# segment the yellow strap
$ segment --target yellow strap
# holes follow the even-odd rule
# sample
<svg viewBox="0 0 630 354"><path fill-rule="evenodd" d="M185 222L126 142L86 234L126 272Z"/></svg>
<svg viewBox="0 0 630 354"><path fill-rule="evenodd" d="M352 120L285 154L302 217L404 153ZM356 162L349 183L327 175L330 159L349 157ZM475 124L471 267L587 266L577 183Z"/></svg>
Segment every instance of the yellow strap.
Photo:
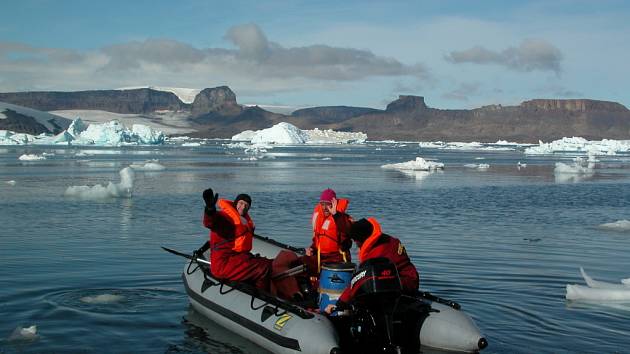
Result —
<svg viewBox="0 0 630 354"><path fill-rule="evenodd" d="M347 262L346 252L345 252L340 249L339 251L341 254L344 261L345 262Z"/></svg>
<svg viewBox="0 0 630 354"><path fill-rule="evenodd" d="M318 247L317 252L317 259L318 269L318 273L321 272L321 268L320 259L321 258L320 254L320 250Z"/></svg>

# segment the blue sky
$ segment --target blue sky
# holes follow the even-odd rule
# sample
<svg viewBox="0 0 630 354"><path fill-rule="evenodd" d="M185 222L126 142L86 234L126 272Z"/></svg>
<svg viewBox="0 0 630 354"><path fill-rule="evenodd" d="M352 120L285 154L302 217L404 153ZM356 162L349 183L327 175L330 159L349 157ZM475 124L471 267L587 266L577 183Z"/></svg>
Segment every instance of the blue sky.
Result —
<svg viewBox="0 0 630 354"><path fill-rule="evenodd" d="M615 101L630 107L628 63L630 59L630 3L621 1L391 1L100 1L7 0L0 4L3 19L0 25L0 91L105 89L145 85L196 88L228 85L236 92L239 102L296 106L345 105L384 108L387 103L404 94L424 96L428 105L437 108L472 108L490 104L515 105L532 98L587 98Z"/></svg>

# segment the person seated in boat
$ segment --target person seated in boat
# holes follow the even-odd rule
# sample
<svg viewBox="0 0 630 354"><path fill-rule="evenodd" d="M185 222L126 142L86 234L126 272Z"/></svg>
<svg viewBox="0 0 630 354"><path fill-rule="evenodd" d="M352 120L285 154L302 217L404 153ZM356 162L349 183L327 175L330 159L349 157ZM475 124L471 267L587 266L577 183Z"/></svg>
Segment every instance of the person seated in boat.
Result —
<svg viewBox="0 0 630 354"><path fill-rule="evenodd" d="M224 280L245 282L284 298L290 299L301 296L295 277L285 277L272 281L273 275L279 274L288 270L292 264L299 261L295 253L285 250L281 251L274 260L251 253L255 226L249 212L252 202L251 196L244 194L240 194L232 201L218 198L218 194L210 188L203 191L203 199L205 203L205 208L203 216L203 225L210 230L210 240L209 244L210 254L211 272L216 278Z"/></svg>
<svg viewBox="0 0 630 354"><path fill-rule="evenodd" d="M346 212L349 203L348 199L338 199L334 190L330 189L326 189L321 193L319 202L315 207L312 216L312 228L313 232L312 243L310 247L306 248L306 252L305 262L309 269L311 275L318 276L321 269L322 264L327 263L351 262L350 249L352 245L352 241L348 236L348 231L353 220Z"/></svg>
<svg viewBox="0 0 630 354"><path fill-rule="evenodd" d="M384 257L388 259L396 266L401 282L403 292L411 295L416 294L419 287L419 275L415 267L408 256L405 249L400 240L381 231L380 224L373 218L364 219L364 218L352 223L349 232L349 236L357 245L359 249L359 261L362 263L370 259ZM352 287L347 287L338 299L336 306L331 304L326 307L325 312L329 314L336 308L342 309L347 308L354 295Z"/></svg>

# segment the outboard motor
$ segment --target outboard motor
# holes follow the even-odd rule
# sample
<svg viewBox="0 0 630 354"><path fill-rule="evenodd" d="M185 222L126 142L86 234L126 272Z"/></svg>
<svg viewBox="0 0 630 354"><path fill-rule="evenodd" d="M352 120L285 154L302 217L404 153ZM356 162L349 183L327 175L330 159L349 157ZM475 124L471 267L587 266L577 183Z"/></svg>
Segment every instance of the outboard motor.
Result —
<svg viewBox="0 0 630 354"><path fill-rule="evenodd" d="M350 286L352 290L353 296L351 303L354 309L350 326L350 334L353 339L354 345L361 348L361 352L400 353L400 348L393 343L393 316L398 300L401 296L402 288L398 272L395 265L388 258L375 258L366 261L360 265L352 278Z"/></svg>

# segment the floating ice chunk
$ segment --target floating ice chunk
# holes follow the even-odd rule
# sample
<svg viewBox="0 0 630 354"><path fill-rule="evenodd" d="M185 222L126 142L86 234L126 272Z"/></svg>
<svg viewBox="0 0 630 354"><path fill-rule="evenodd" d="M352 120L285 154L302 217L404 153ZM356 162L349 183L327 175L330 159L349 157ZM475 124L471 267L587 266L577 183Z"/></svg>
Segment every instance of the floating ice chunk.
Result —
<svg viewBox="0 0 630 354"><path fill-rule="evenodd" d="M630 278L625 278L627 279L623 279L622 278L621 283L627 286L630 286Z"/></svg>
<svg viewBox="0 0 630 354"><path fill-rule="evenodd" d="M388 169L406 170L423 171L428 171L442 169L444 168L444 164L439 162L429 161L426 160L421 157L416 157L416 159L414 160L401 163L391 164L386 164L381 166L381 168Z"/></svg>
<svg viewBox="0 0 630 354"><path fill-rule="evenodd" d="M612 289L616 289L629 290L630 292L630 287L623 284L619 284L600 281L595 280L592 278L587 274L586 273L582 267L580 267L580 272L585 281L589 287L593 288Z"/></svg>
<svg viewBox="0 0 630 354"><path fill-rule="evenodd" d="M329 144L331 143L336 144L360 143L364 143L367 139L367 134L360 132L339 132L331 129L323 130L316 128L312 130L303 130L307 135L307 144Z"/></svg>
<svg viewBox="0 0 630 354"><path fill-rule="evenodd" d="M166 169L165 166L161 165L158 160L148 160L150 161L146 161L143 165L142 163L132 164L129 167L133 168L134 170L141 171L161 171Z"/></svg>
<svg viewBox="0 0 630 354"><path fill-rule="evenodd" d="M80 301L91 304L107 304L119 302L123 300L125 296L113 294L101 294L99 295L91 296L87 296L80 298Z"/></svg>
<svg viewBox="0 0 630 354"><path fill-rule="evenodd" d="M602 229L612 230L617 231L630 231L630 221L626 220L618 220L618 221L607 223L600 224L598 227Z"/></svg>
<svg viewBox="0 0 630 354"><path fill-rule="evenodd" d="M589 141L580 137L573 137L569 138L565 137L564 138L547 143L540 141L538 145L529 147L524 150L525 154L543 154L566 153L587 153L591 155L614 155L618 152L626 152L630 151L630 140L614 140L604 139L600 141Z"/></svg>
<svg viewBox="0 0 630 354"><path fill-rule="evenodd" d="M37 334L37 325L33 325L28 327L23 328L21 327L17 327L8 338L8 341L30 341L38 339L39 337Z"/></svg>
<svg viewBox="0 0 630 354"><path fill-rule="evenodd" d="M94 186L71 186L66 189L64 195L70 197L77 197L83 199L95 199L118 198L130 198L132 195L134 176L133 168L127 167L119 172L121 178L121 182L117 184L115 183L109 182L107 186L103 186L99 184Z"/></svg>
<svg viewBox="0 0 630 354"><path fill-rule="evenodd" d="M615 289L593 288L591 287L573 284L566 284L566 300L579 300L602 301L630 301L630 289L626 290L620 289Z"/></svg>
<svg viewBox="0 0 630 354"><path fill-rule="evenodd" d="M15 180L10 180L5 182L8 183L6 184L13 186L17 183L16 182Z"/></svg>
<svg viewBox="0 0 630 354"><path fill-rule="evenodd" d="M528 166L527 165L526 163L522 163L519 161L518 160L517 166L520 170L520 168L524 168Z"/></svg>
<svg viewBox="0 0 630 354"><path fill-rule="evenodd" d="M594 169L590 166L585 167L580 165L579 163L575 163L571 165L560 162L556 162L554 172L556 174L592 174Z"/></svg>
<svg viewBox="0 0 630 354"><path fill-rule="evenodd" d="M184 143L180 145L183 147L197 147L201 146L201 144L197 142L192 142L188 143Z"/></svg>
<svg viewBox="0 0 630 354"><path fill-rule="evenodd" d="M31 161L46 160L46 157L42 155L32 154L22 154L18 159L22 161Z"/></svg>
<svg viewBox="0 0 630 354"><path fill-rule="evenodd" d="M472 164L465 164L464 167L471 168L482 169L487 169L491 166L488 164L476 164L470 163Z"/></svg>
<svg viewBox="0 0 630 354"><path fill-rule="evenodd" d="M594 280L580 267L581 274L587 284L587 286L572 284L567 284L566 289L566 299L571 300L609 301L630 301L630 285L623 284L624 279L621 284L612 283Z"/></svg>

